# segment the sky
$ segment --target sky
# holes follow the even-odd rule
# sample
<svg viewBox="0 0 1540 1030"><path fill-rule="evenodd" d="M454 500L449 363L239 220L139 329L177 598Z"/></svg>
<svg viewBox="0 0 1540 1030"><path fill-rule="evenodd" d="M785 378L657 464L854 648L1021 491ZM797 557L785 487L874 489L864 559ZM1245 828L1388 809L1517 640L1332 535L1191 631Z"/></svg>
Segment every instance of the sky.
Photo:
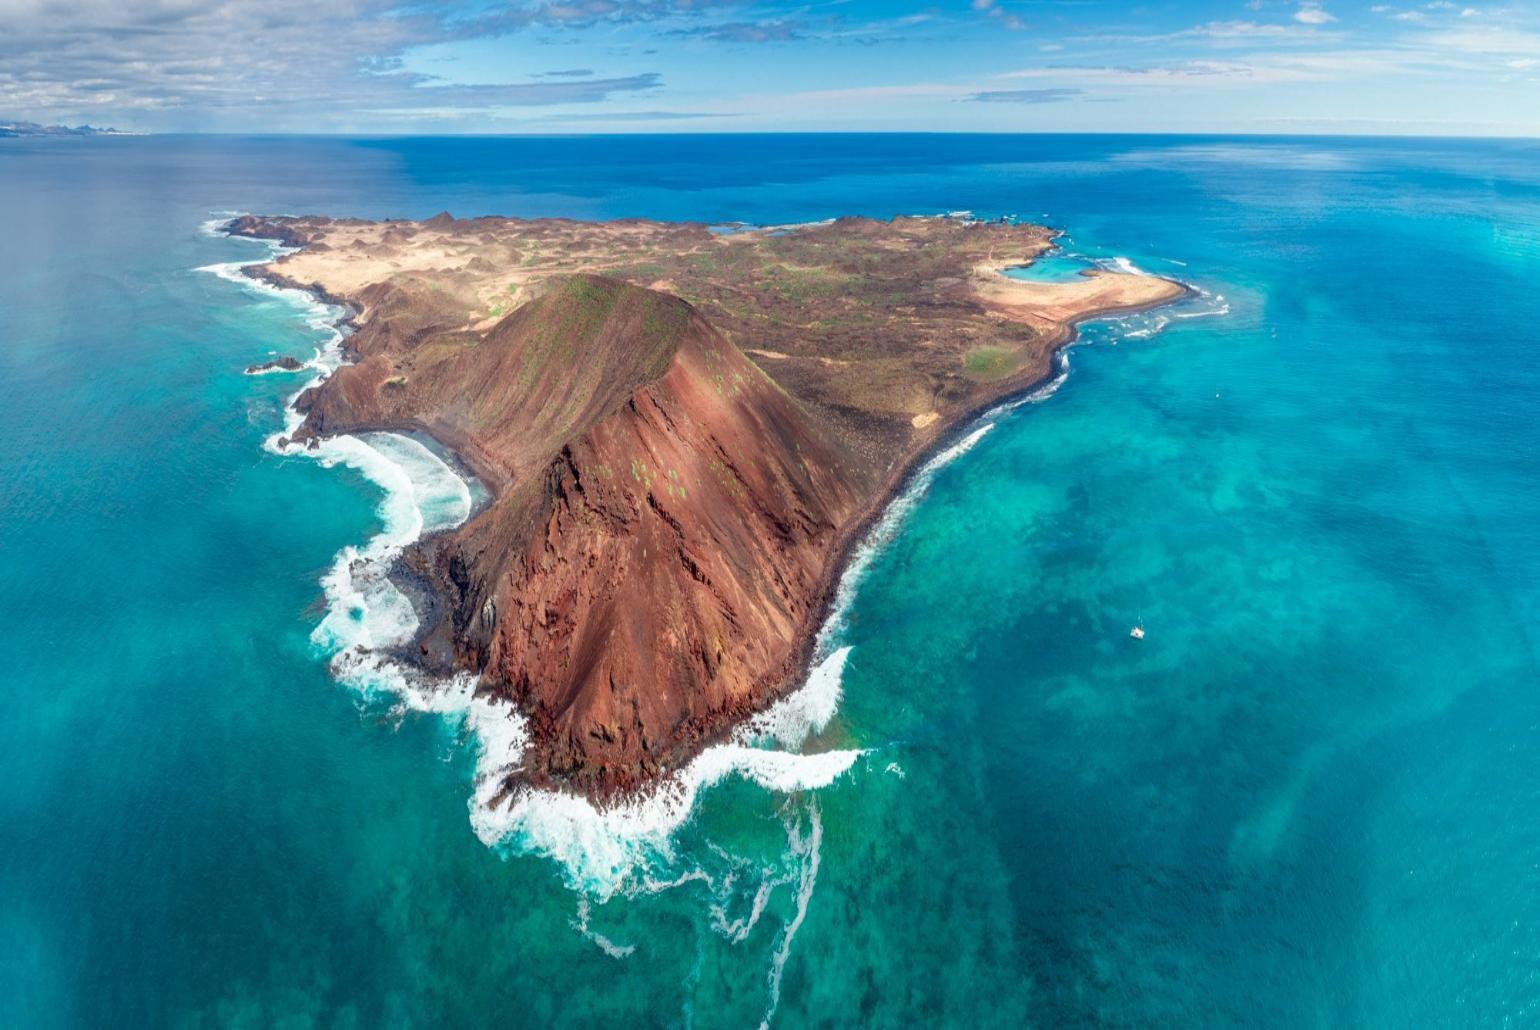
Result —
<svg viewBox="0 0 1540 1030"><path fill-rule="evenodd" d="M1050 0L743 2L736 0L458 0L436 4L384 0L0 0L0 118L176 132L438 133L865 131L1342 133L1540 136L1540 0L1490 5L1481 2L1349 3L1332 0L1229 0L1193 3Z"/></svg>

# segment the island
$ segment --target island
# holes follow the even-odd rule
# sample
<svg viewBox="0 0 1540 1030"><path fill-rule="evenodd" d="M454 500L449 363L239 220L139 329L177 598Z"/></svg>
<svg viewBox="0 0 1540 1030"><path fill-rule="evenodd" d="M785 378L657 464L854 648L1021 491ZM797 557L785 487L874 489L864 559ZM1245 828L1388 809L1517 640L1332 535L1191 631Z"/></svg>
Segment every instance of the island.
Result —
<svg viewBox="0 0 1540 1030"><path fill-rule="evenodd" d="M529 745L511 783L566 788L599 800L646 788L801 683L846 558L913 470L984 410L1045 380L1078 321L1170 303L1189 291L1174 280L1096 269L1064 282L1025 282L1001 274L1050 250L1056 233L1042 226L958 217L845 218L802 226L756 227L654 222L452 217L446 213L420 222L240 216L229 232L283 243L289 252L250 271L268 282L307 290L352 312L347 364L300 396L297 442L371 430L417 430L439 441L485 484L492 499L462 527L420 541L400 563L430 596L412 657L431 672L474 671L482 689L528 716Z"/></svg>

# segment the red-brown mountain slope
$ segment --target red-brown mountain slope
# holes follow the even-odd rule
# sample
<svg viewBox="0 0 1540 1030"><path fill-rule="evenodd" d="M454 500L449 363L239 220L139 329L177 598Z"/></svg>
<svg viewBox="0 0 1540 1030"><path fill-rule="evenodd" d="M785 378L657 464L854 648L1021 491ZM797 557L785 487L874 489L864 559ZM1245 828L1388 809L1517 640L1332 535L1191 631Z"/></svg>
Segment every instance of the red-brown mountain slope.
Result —
<svg viewBox="0 0 1540 1030"><path fill-rule="evenodd" d="M555 280L544 295L517 310L473 346L416 347L378 314L354 340L360 358L305 396L305 435L413 423L458 446L501 491L493 504L454 535L436 542L429 566L449 597L459 663L482 669L484 688L510 696L532 716L528 772L601 794L631 787L689 756L704 736L759 708L796 672L801 640L840 530L871 490L871 475L813 426L798 405L682 300L594 275Z"/></svg>

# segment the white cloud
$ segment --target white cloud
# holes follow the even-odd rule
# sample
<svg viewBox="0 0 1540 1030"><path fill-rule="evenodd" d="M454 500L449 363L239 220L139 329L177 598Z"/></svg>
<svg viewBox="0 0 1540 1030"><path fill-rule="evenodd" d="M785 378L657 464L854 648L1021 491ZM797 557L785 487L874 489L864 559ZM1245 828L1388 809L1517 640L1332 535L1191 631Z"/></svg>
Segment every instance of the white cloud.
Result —
<svg viewBox="0 0 1540 1030"><path fill-rule="evenodd" d="M1062 66L1024 69L1001 74L1002 79L1046 79L1083 86L1186 87L1198 88L1219 87L1317 78L1313 74L1280 67L1271 67L1249 62L1186 61L1172 64L1139 67L1123 66Z"/></svg>
<svg viewBox="0 0 1540 1030"><path fill-rule="evenodd" d="M1421 38L1424 45L1439 50L1463 54L1504 57L1540 57L1540 32L1523 29L1492 27L1481 25L1457 25L1444 30L1430 31Z"/></svg>
<svg viewBox="0 0 1540 1030"><path fill-rule="evenodd" d="M1232 20L1228 21L1213 21L1178 34L1204 37L1217 40L1250 40L1254 39L1320 41L1322 34L1315 26L1336 20L1322 11L1323 20L1313 21L1302 18L1296 13L1295 18L1306 26Z"/></svg>
<svg viewBox="0 0 1540 1030"><path fill-rule="evenodd" d="M1474 73L1492 70L1493 64L1480 47L1507 48L1499 52L1508 56L1522 56L1530 34L1508 34L1498 37L1470 30L1459 33L1425 33L1417 36L1417 45L1404 44L1374 48L1269 51L1250 54L1241 59L1221 61L1191 60L1136 66L1042 66L1025 68L1001 74L996 78L1044 80L1058 86L1095 87L1229 89L1291 83L1325 83L1397 77L1423 78L1455 72Z"/></svg>
<svg viewBox="0 0 1540 1030"><path fill-rule="evenodd" d="M393 0L0 0L0 112L17 117L124 118L142 127L329 127L355 113L447 109L464 113L520 106L594 102L659 86L657 72L633 72L568 81L478 83L445 81L406 70L404 58L416 46L499 35L531 27L554 28L686 16L721 0L586 0L572 4L542 3L488 10L479 6L405 4Z"/></svg>
<svg viewBox="0 0 1540 1030"><path fill-rule="evenodd" d="M1176 42L1198 41L1218 47L1238 48L1260 43L1314 45L1341 39L1341 34L1312 25L1290 23L1282 24L1240 20L1217 20L1177 31L1146 35L1108 34L1079 36L1080 40L1099 43L1124 43L1140 45L1161 45Z"/></svg>
<svg viewBox="0 0 1540 1030"><path fill-rule="evenodd" d="M783 94L760 99L772 99L782 106L791 106L916 98L949 99L960 99L977 92L977 87L942 83L916 83L910 84L854 87Z"/></svg>
<svg viewBox="0 0 1540 1030"><path fill-rule="evenodd" d="M1329 13L1319 3L1306 1L1294 14L1294 20L1307 25L1323 25L1338 20Z"/></svg>

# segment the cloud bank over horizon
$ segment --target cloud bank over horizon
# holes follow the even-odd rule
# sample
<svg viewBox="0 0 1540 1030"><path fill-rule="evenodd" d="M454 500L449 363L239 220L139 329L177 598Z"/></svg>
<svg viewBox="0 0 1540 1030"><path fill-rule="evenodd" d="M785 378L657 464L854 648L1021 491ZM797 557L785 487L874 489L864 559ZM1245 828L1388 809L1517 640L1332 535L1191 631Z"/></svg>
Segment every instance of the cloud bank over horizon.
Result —
<svg viewBox="0 0 1540 1030"><path fill-rule="evenodd" d="M99 124L150 131L252 131L370 133L622 131L759 131L790 130L1356 132L1500 135L1540 135L1540 13L1517 6L1281 0L1158 4L1088 0L958 0L948 3L691 0L471 0L434 4L381 0L0 0L0 118Z"/></svg>

